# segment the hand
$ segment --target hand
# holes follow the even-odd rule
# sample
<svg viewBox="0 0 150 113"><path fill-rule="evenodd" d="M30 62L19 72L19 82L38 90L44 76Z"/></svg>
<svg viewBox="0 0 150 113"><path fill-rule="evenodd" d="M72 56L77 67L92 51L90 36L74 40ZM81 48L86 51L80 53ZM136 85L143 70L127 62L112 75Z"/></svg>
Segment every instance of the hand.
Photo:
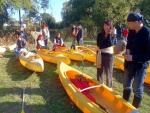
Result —
<svg viewBox="0 0 150 113"><path fill-rule="evenodd" d="M132 56L133 55L125 55L125 60L128 61L133 61Z"/></svg>
<svg viewBox="0 0 150 113"><path fill-rule="evenodd" d="M79 39L82 40L82 38Z"/></svg>
<svg viewBox="0 0 150 113"><path fill-rule="evenodd" d="M108 32L108 34L113 35L114 35L114 29L109 29Z"/></svg>

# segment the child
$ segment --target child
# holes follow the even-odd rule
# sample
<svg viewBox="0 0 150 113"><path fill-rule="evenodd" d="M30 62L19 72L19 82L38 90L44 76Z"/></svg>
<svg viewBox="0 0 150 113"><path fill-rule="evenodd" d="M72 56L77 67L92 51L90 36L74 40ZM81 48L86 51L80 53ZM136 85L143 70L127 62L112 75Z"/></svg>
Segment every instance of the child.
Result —
<svg viewBox="0 0 150 113"><path fill-rule="evenodd" d="M43 35L40 34L37 39L36 42L37 40L37 44L36 48L39 49L46 49L45 42L44 43Z"/></svg>
<svg viewBox="0 0 150 113"><path fill-rule="evenodd" d="M57 33L57 34L54 40L53 50L54 52L57 46L66 47L64 43L62 37L61 39L60 33Z"/></svg>

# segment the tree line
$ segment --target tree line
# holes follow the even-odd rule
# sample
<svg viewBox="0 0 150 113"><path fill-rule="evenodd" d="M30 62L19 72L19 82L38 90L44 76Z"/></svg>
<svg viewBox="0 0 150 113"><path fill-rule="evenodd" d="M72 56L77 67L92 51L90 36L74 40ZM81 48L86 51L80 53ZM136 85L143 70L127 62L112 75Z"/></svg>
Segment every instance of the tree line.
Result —
<svg viewBox="0 0 150 113"><path fill-rule="evenodd" d="M80 24L87 28L87 30L91 31L96 29L99 30L102 23L105 19L109 19L113 21L114 24L121 23L125 25L127 16L129 13L134 11L141 12L141 14L143 14L146 19L150 19L150 1L148 0L72 0L66 1L63 5L63 7L61 13L62 18L62 22L57 23L54 18L51 14L47 13L40 14L39 11L40 9L44 9L44 10L48 9L51 5L49 0L1 0L0 3L0 28L2 28L3 23L8 22L12 19L11 15L15 10L19 10L21 9L25 11L26 17L26 18L33 19L38 21L42 19L43 20L48 24L49 28L62 28L69 27L73 24Z"/></svg>
<svg viewBox="0 0 150 113"><path fill-rule="evenodd" d="M100 27L102 23L105 19L109 19L113 21L114 25L115 24L119 23L126 24L126 20L127 16L129 13L134 11L139 12L144 15L145 18L150 19L150 1L148 0L69 0L69 1L64 3L63 6L62 12L61 12L63 19L63 24L66 26L68 26L73 23L76 24L81 24L87 27L94 27L92 26Z"/></svg>

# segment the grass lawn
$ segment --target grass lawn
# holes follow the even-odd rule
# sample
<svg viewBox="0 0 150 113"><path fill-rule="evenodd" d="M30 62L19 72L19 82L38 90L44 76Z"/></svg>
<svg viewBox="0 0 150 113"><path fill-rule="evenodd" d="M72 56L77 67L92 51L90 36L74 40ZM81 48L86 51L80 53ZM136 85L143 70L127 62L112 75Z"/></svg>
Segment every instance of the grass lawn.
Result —
<svg viewBox="0 0 150 113"><path fill-rule="evenodd" d="M45 68L43 73L37 73L29 70L24 67L20 64L19 60L15 59L13 52L8 52L4 53L4 58L0 58L0 67L1 65L0 72L0 113L17 113L21 112L21 108L22 96L21 98L23 88L26 88L25 101L25 113L81 113L81 112L72 102L68 96L60 82L57 71L57 67L56 64L52 64L50 63L44 62L44 68ZM82 63L82 62L75 61L71 61L70 67L71 66L86 73L96 79L96 69L92 62L84 61L84 67ZM123 71L120 70L116 68L114 68L114 72L113 76L114 86L113 90L117 93L121 95L122 95L122 93ZM149 113L150 107L150 85L145 84L145 88L144 99L143 99L141 108L139 110L140 113ZM84 43L89 44L95 44L95 42L87 41ZM68 41L67 45L69 46L70 44ZM130 103L132 103L132 99L130 99ZM133 99L133 95L132 93L132 97Z"/></svg>

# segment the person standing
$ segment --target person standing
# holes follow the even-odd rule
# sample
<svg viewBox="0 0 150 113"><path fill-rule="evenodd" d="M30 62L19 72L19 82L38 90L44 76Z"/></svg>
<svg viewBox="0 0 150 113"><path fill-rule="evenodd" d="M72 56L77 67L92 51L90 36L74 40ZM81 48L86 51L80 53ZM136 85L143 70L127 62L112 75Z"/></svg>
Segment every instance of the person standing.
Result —
<svg viewBox="0 0 150 113"><path fill-rule="evenodd" d="M127 39L129 31L126 25L123 31L123 37L126 42L127 40Z"/></svg>
<svg viewBox="0 0 150 113"><path fill-rule="evenodd" d="M114 36L115 38L114 45L116 45L118 41L117 38L117 31L114 25Z"/></svg>
<svg viewBox="0 0 150 113"><path fill-rule="evenodd" d="M41 33L43 36L46 48L49 49L48 44L49 39L50 41L50 34L48 28L48 27L44 22L41 28Z"/></svg>
<svg viewBox="0 0 150 113"><path fill-rule="evenodd" d="M120 24L116 27L117 33L117 40L118 40L122 37L123 29L122 24Z"/></svg>
<svg viewBox="0 0 150 113"><path fill-rule="evenodd" d="M27 32L25 30L23 26L20 28L20 33L23 39L24 38L26 41L27 43L28 41Z"/></svg>
<svg viewBox="0 0 150 113"><path fill-rule="evenodd" d="M102 84L104 83L103 70L106 74L106 85L110 88L114 87L113 86L112 74L113 74L113 47L115 39L113 26L111 21L109 20L105 20L103 23L102 29L101 33L98 34L97 39L97 47L98 45L97 58L96 62L97 70L97 80L101 82Z"/></svg>
<svg viewBox="0 0 150 113"><path fill-rule="evenodd" d="M124 70L124 74L123 93L123 98L128 101L129 101L132 90L133 87L134 98L132 104L134 107L139 108L142 101L144 91L144 81L146 74L146 72L149 66L150 54L150 29L143 25L142 20L143 20L143 16L139 13L137 12L133 12L129 14L127 18L127 24L130 29L128 37L127 48L126 46L127 53L125 56Z"/></svg>
<svg viewBox="0 0 150 113"><path fill-rule="evenodd" d="M23 25L20 29L20 34L22 37L22 38L26 40L26 46L27 48L26 49L28 50L28 38L27 33L24 28L24 27Z"/></svg>
<svg viewBox="0 0 150 113"><path fill-rule="evenodd" d="M77 34L77 27L74 25L73 25L71 30L72 34L71 33L72 37L72 41L71 50L72 48L75 49L75 41Z"/></svg>
<svg viewBox="0 0 150 113"><path fill-rule="evenodd" d="M84 35L84 31L81 25L79 25L78 28L77 37L77 41L78 45L84 45L83 41Z"/></svg>

